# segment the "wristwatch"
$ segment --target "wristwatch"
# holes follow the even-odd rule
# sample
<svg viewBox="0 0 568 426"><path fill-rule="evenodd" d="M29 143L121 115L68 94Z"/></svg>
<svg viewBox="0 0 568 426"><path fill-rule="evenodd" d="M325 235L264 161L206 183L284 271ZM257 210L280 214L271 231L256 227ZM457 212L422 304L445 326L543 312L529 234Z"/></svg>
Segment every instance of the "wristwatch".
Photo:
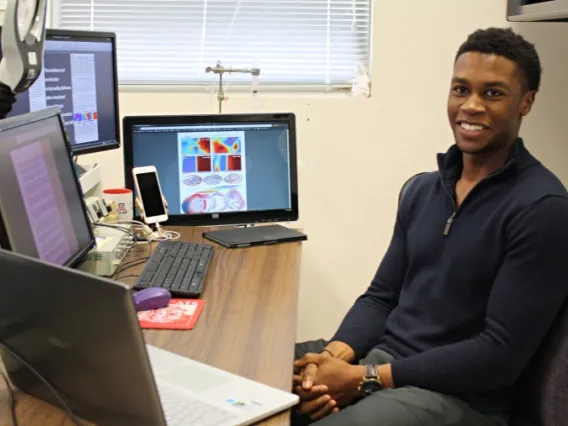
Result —
<svg viewBox="0 0 568 426"><path fill-rule="evenodd" d="M378 366L370 364L365 366L365 374L362 380L359 385L358 390L362 397L366 397L374 393L383 389L384 387L378 374L377 367Z"/></svg>

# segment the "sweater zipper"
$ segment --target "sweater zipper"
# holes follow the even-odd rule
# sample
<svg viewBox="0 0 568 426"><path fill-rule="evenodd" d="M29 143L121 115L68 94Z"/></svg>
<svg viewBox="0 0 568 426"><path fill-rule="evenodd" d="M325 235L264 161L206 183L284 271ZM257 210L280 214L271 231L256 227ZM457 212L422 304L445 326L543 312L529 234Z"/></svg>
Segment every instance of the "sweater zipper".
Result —
<svg viewBox="0 0 568 426"><path fill-rule="evenodd" d="M454 211L451 216L450 216L446 222L446 224L444 230L444 236L448 236L451 230L451 227L454 219L457 213L456 209L454 209Z"/></svg>
<svg viewBox="0 0 568 426"><path fill-rule="evenodd" d="M452 203L453 207L453 211L451 215L447 220L444 229L443 235L447 237L451 231L452 225L457 215L462 209L465 203L470 197L473 192L484 182L498 176L508 169L513 164L517 161L515 160L511 160L503 167L497 171L487 176L477 183L470 191L463 201L462 204L458 207L455 200L451 195L444 184L443 186L445 191Z"/></svg>

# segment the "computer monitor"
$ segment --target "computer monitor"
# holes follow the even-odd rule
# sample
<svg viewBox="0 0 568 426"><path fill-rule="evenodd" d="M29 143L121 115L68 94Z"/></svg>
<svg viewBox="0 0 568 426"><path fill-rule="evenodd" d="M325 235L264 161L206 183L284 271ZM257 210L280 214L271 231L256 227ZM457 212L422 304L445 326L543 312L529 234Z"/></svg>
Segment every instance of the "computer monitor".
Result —
<svg viewBox="0 0 568 426"><path fill-rule="evenodd" d="M153 165L157 168L162 190L168 203L170 224L195 225L239 224L292 221L298 219L298 185L297 180L295 115L290 113L276 114L209 115L175 116L149 116L125 117L123 123L123 135L125 158L125 180L127 187L134 190L132 171L134 167Z"/></svg>
<svg viewBox="0 0 568 426"><path fill-rule="evenodd" d="M0 120L0 247L63 266L73 266L83 259L87 253L94 245L95 240L86 212L79 183L77 179L58 108L48 109L11 118Z"/></svg>
<svg viewBox="0 0 568 426"><path fill-rule="evenodd" d="M73 156L112 149L120 147L120 133L118 103L117 63L116 54L116 38L114 33L47 29L44 47L44 60L42 73L29 90L17 96L17 100L8 116L14 116L43 109L52 106L59 106L72 148Z"/></svg>

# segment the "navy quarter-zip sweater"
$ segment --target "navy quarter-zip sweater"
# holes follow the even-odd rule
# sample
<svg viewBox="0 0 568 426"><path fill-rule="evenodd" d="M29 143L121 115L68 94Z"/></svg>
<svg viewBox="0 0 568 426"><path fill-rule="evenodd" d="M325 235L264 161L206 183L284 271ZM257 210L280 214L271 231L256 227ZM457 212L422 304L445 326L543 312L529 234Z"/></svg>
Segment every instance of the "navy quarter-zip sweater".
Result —
<svg viewBox="0 0 568 426"><path fill-rule="evenodd" d="M418 176L401 202L391 243L368 290L356 301L333 338L351 345L359 360L375 347L394 355L392 374L396 387L413 386L458 396L489 411L505 409L507 399L517 379L542 341L568 294L568 194L560 181L526 150L522 140L517 139L505 166L480 182L457 209L455 187L462 168L462 155L455 145L446 153L438 156L439 171Z"/></svg>

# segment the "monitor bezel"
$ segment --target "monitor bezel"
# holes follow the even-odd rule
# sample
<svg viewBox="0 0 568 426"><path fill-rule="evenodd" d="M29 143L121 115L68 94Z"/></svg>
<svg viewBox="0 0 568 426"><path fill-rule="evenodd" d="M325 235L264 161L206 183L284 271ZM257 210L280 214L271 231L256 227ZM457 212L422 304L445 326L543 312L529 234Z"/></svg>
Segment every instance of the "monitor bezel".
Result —
<svg viewBox="0 0 568 426"><path fill-rule="evenodd" d="M29 124L56 117L61 128L67 150L69 165L75 177L75 186L80 199L84 218L87 225L90 240L84 247L80 247L62 266L69 267L74 267L84 260L91 249L95 247L96 241L94 233L88 217L84 202L84 195L80 184L72 154L70 149L71 145L66 132L64 123L61 117L59 107L51 107L49 108L12 117L0 120L0 133L9 130ZM0 207L0 247L12 251L12 246L8 235L8 231L3 219Z"/></svg>
<svg viewBox="0 0 568 426"><path fill-rule="evenodd" d="M58 40L67 38L71 40L75 38L86 41L96 41L102 39L110 39L112 44L113 76L114 97L115 123L115 143L103 145L99 145L82 148L71 145L71 153L75 156L117 149L121 148L121 141L119 101L118 66L117 52L116 33L112 32L90 31L77 30L55 29L47 28L46 33L45 40ZM3 28L0 25L0 36Z"/></svg>
<svg viewBox="0 0 568 426"><path fill-rule="evenodd" d="M169 213L168 225L199 226L233 225L284 222L292 222L299 219L299 208L296 133L296 121L294 113L257 113L252 114L163 115L159 116L124 116L123 121L124 175L126 188L135 191L132 169L134 168L133 147L133 132L134 126L145 125L184 125L226 123L242 124L246 123L283 122L288 125L289 141L290 191L291 209L286 209L238 212L192 215L188 214L175 214Z"/></svg>
<svg viewBox="0 0 568 426"><path fill-rule="evenodd" d="M46 29L46 41L51 40L58 40L68 38L72 41L76 39L87 41L97 41L97 39L110 39L112 44L113 74L113 79L112 83L114 90L115 129L115 135L116 139L115 143L84 148L79 148L75 145L71 145L71 153L75 156L117 149L121 146L119 99L118 70L117 48L116 39L116 33L110 32L74 30L60 29Z"/></svg>

